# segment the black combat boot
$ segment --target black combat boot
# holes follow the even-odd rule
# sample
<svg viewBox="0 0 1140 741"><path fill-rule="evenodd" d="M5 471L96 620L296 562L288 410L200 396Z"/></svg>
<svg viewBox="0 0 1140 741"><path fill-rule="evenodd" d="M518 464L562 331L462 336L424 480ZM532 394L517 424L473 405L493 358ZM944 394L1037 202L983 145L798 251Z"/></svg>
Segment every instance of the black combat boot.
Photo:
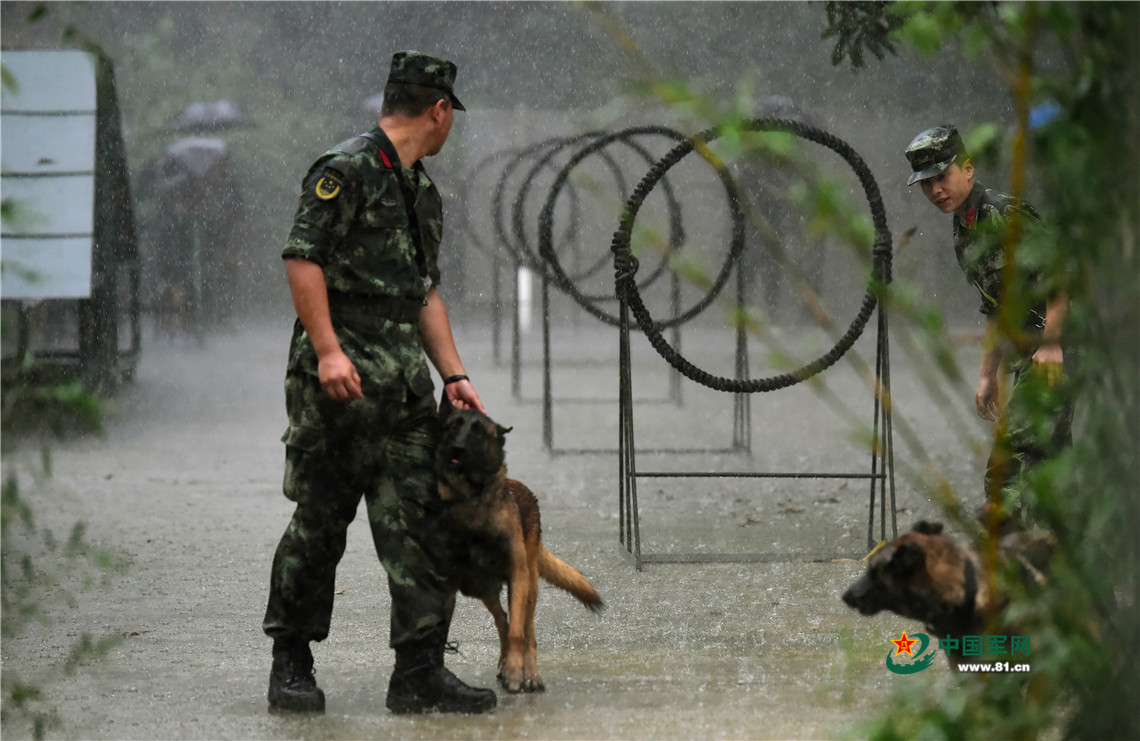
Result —
<svg viewBox="0 0 1140 741"><path fill-rule="evenodd" d="M317 713L323 713L325 709L324 693L316 684L313 665L313 657L307 641L292 639L275 639L273 646L273 663L270 678L268 693L270 711L278 710Z"/></svg>
<svg viewBox="0 0 1140 741"><path fill-rule="evenodd" d="M434 712L471 714L487 712L496 708L497 698L493 690L469 687L445 667L443 661L443 644L418 642L396 648L396 663L389 683L386 705L394 714L418 714Z"/></svg>

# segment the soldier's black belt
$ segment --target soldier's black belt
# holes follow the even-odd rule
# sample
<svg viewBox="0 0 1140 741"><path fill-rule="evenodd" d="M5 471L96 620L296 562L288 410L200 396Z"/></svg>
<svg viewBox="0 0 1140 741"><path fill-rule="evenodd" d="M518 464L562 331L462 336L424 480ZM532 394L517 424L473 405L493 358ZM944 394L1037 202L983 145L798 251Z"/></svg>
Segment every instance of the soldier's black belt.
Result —
<svg viewBox="0 0 1140 741"><path fill-rule="evenodd" d="M355 294L349 294L330 291L329 296L330 313L334 319L339 320L354 326L373 327L385 320L400 323L418 323L424 304L422 299L404 297Z"/></svg>

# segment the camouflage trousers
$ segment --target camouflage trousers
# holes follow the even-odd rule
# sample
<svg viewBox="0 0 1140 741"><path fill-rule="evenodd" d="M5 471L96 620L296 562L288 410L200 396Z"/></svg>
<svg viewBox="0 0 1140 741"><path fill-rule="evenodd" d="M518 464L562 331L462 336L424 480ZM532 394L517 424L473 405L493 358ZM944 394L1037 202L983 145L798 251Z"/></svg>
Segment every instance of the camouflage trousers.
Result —
<svg viewBox="0 0 1140 741"><path fill-rule="evenodd" d="M1067 375L1054 384L1050 384L1043 370L1035 367L1027 357L1013 367L1013 382L1006 412L1004 433L997 434L987 462L984 486L987 501L994 501L1000 492L1005 509L1028 514L1022 477L1035 466L1056 456L1072 443L1072 427L1075 405ZM1066 351L1066 368L1072 368L1071 351Z"/></svg>
<svg viewBox="0 0 1140 741"><path fill-rule="evenodd" d="M446 543L441 542L441 507L435 485L434 456L440 426L432 395L400 401L366 398L343 404L329 399L314 376L289 373L285 386L290 425L282 440L287 444L283 493L297 506L273 558L270 591L263 627L269 637L322 641L329 633L333 605L336 568L346 548L346 532L363 496L376 552L387 573L391 604L390 645L427 640L444 643L455 600L445 584Z"/></svg>

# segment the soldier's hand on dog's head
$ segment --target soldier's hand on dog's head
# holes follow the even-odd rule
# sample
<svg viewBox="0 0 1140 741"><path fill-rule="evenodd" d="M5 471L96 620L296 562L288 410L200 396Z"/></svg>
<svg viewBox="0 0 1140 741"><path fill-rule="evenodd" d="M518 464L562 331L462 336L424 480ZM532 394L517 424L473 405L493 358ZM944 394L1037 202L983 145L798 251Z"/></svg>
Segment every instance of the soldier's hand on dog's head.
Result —
<svg viewBox="0 0 1140 741"><path fill-rule="evenodd" d="M486 415L486 411L478 394L469 380L464 379L445 385L445 394L454 408L458 410L474 409Z"/></svg>

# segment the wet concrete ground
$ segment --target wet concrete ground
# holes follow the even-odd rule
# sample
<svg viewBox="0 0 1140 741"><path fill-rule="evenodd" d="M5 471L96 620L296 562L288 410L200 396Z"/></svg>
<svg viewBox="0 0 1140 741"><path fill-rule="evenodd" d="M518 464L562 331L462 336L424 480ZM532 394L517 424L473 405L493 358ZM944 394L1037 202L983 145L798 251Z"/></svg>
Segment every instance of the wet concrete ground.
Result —
<svg viewBox="0 0 1140 741"><path fill-rule="evenodd" d="M593 580L609 606L597 617L551 586L541 590L537 615L540 669L548 691L533 695L501 695L498 710L482 717L393 717L382 704L393 657L387 646L387 593L362 514L350 528L348 551L339 570L332 636L315 648L318 681L327 695L327 713L319 718L269 715L265 699L271 646L260 630L272 552L292 510L280 493L284 417L281 384L289 322L210 338L202 348L182 339L148 338L137 379L109 408L105 434L55 445L51 488L34 500L39 524L63 535L77 519L86 522L86 539L126 562L102 587L64 583L43 590L50 621L3 640L4 677L39 682L82 634L122 636L107 655L44 685L44 704L58 715L48 737L113 739L276 738L807 739L859 736L859 723L888 709L894 687L933 688L948 680L943 665L914 676L892 675L883 665L890 639L920 626L889 615L861 618L842 603L839 594L862 570L856 559L866 553L867 491L865 482L701 479L651 481L640 484L643 549L657 553L778 554L773 562L650 565L639 573L618 540L617 457L611 453L553 455L543 447L537 335L527 337L522 399L512 396L508 370L493 363L489 332L457 322L458 341L469 371L494 418L515 428L508 438L509 473L529 484L541 500L546 545ZM753 454L639 455L639 466L702 470L866 470L870 461L855 433L814 390L805 387L752 397ZM558 447L616 448L617 406L598 400L617 396L615 332L584 324L557 337L555 439ZM684 384L682 405L660 402L669 387L664 365L642 341L636 343L638 443L665 447L679 440L720 448L732 436L729 398ZM912 374L897 364L893 369L896 403L950 481L967 488L982 466L977 452L955 435ZM481 603L462 599L451 631L461 650L447 664L469 683L492 687L498 651L493 626ZM900 528L940 514L921 485L900 470L896 477ZM827 386L869 425L871 404L850 367L843 362L825 374ZM698 331L686 346L694 359L731 369L731 343ZM31 730L13 715L2 726L5 738L28 738ZM896 436L898 467L916 466L917 458ZM77 596L73 606L53 598L65 586ZM950 401L968 411L970 398L960 388ZM972 370L976 349L965 348L961 364ZM985 430L965 417L965 428L980 439ZM6 466L16 462L9 440L5 446ZM874 347L863 339L856 348L866 356ZM576 362L593 358L601 370Z"/></svg>

